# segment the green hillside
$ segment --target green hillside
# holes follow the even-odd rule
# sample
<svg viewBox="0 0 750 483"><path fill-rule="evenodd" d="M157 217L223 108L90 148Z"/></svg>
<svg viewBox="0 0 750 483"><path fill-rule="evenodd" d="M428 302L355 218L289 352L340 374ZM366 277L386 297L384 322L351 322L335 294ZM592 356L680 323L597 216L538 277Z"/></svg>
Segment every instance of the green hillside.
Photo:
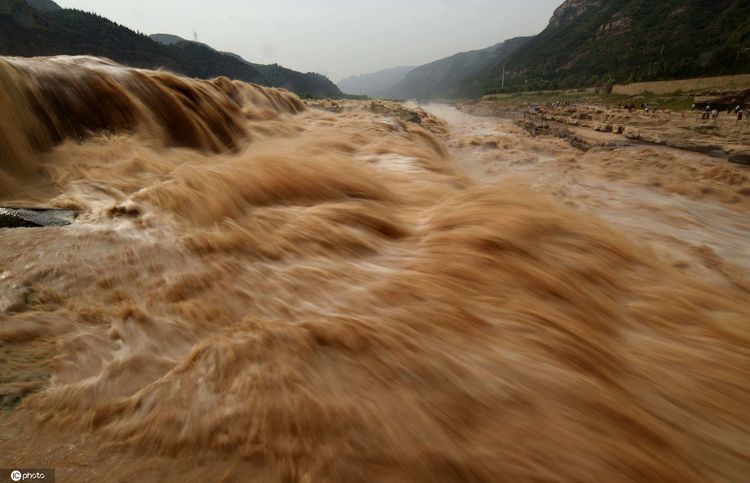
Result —
<svg viewBox="0 0 750 483"><path fill-rule="evenodd" d="M22 56L73 55L91 55L105 57L126 65L143 68L155 69L162 68L191 77L208 78L223 76L264 85L286 87L302 95L326 97L342 97L341 93L332 82L322 76L298 73L284 68L287 77L312 78L311 82L285 83L281 75L270 75L271 70L264 69L268 76L262 73L251 64L240 58L219 52L204 44L193 42L176 42L166 45L95 14L72 9L56 9L53 2L41 0L32 2L36 8L21 0L0 0L0 55Z"/></svg>
<svg viewBox="0 0 750 483"><path fill-rule="evenodd" d="M455 98L471 98L490 93L549 90L586 87L608 87L615 83L624 83L750 73L750 0L567 0L555 11L547 28L537 36L513 39L489 48L455 55L414 69L399 83L385 90L385 97L424 99Z"/></svg>
<svg viewBox="0 0 750 483"><path fill-rule="evenodd" d="M22 0L0 0L0 54L20 56L69 55L90 55L106 57L123 64L143 68L163 68L193 77L209 78L223 75L250 82L267 83L263 76L254 69L230 57L217 54L205 46L195 45L182 45L164 46L153 41L146 36L110 21L98 15L71 9L44 11L35 10Z"/></svg>
<svg viewBox="0 0 750 483"><path fill-rule="evenodd" d="M304 97L315 97L319 98L330 97L339 98L344 95L335 84L324 76L316 73L303 73L275 64L264 65L249 62L237 54L217 51L205 44L187 40L175 35L159 33L149 36L153 40L163 45L174 46L197 45L205 47L215 52L232 58L250 66L262 75L269 85L285 88Z"/></svg>
<svg viewBox="0 0 750 483"><path fill-rule="evenodd" d="M295 92L304 97L314 97L318 98L327 97L341 97L344 95L338 87L330 80L326 77L320 74L311 72L303 73L286 68L277 64L261 64L251 63L250 65L263 75L272 85L282 87Z"/></svg>
<svg viewBox="0 0 750 483"><path fill-rule="evenodd" d="M55 11L63 9L52 0L26 0L26 3L32 7L37 10L46 11Z"/></svg>
<svg viewBox="0 0 750 483"><path fill-rule="evenodd" d="M556 11L548 28L504 61L506 72L506 86L513 90L534 90L607 85L613 82L632 82L709 76L750 72L750 2L745 0L568 0ZM481 85L483 91L500 91L498 79L504 63L495 63L483 69L473 80Z"/></svg>

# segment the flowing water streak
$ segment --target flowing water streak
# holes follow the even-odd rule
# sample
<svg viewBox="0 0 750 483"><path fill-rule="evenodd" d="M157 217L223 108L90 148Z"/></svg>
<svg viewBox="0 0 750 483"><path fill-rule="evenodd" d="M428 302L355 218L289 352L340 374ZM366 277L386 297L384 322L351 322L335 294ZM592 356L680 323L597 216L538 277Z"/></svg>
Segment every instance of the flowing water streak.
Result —
<svg viewBox="0 0 750 483"><path fill-rule="evenodd" d="M750 311L747 290L738 285L718 289L667 264L601 220L510 183L481 187L460 173L443 146L444 126L429 114L403 108L380 103L338 113L307 109L290 93L225 80L201 81L130 69L91 57L0 61L1 99L0 150L5 200L42 201L83 211L73 227L0 232L1 360L0 466L54 466L61 481L141 480L308 481L741 481L749 472Z"/></svg>

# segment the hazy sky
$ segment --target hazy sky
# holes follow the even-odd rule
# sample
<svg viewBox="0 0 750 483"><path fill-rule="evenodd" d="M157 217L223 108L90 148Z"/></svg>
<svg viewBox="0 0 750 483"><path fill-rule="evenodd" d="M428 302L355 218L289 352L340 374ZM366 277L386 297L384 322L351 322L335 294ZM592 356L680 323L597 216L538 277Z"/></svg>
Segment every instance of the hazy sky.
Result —
<svg viewBox="0 0 750 483"><path fill-rule="evenodd" d="M554 10L564 0L211 0L55 0L61 6L95 12L116 22L147 34L170 33L192 40L194 31L198 33L198 39L219 50L235 52L250 61L261 63L278 63L302 72L313 71L326 75L336 82L349 75L366 73L399 65L418 65L458 52L486 47L511 37L538 33L545 27Z"/></svg>

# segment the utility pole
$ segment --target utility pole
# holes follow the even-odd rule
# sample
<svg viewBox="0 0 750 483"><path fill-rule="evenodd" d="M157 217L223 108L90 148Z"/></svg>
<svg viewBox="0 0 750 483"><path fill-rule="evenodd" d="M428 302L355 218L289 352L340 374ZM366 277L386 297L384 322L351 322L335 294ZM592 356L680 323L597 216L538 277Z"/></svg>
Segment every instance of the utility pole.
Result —
<svg viewBox="0 0 750 483"><path fill-rule="evenodd" d="M502 88L504 91L505 83L505 64L503 64L502 81Z"/></svg>

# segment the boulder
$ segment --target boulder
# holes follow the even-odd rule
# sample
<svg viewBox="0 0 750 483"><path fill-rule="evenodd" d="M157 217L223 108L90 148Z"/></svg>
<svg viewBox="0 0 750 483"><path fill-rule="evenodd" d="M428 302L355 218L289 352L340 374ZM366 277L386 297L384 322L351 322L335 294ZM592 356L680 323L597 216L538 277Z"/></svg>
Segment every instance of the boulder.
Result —
<svg viewBox="0 0 750 483"><path fill-rule="evenodd" d="M640 136L640 131L639 129L629 126L624 129L623 133L626 138L634 140L640 139L641 135Z"/></svg>
<svg viewBox="0 0 750 483"><path fill-rule="evenodd" d="M27 228L53 226L65 226L71 224L75 219L77 214L74 210L39 208L22 208L0 207L0 228Z"/></svg>
<svg viewBox="0 0 750 483"><path fill-rule="evenodd" d="M750 150L745 152L738 152L731 154L729 160L732 162L745 165L750 167Z"/></svg>

